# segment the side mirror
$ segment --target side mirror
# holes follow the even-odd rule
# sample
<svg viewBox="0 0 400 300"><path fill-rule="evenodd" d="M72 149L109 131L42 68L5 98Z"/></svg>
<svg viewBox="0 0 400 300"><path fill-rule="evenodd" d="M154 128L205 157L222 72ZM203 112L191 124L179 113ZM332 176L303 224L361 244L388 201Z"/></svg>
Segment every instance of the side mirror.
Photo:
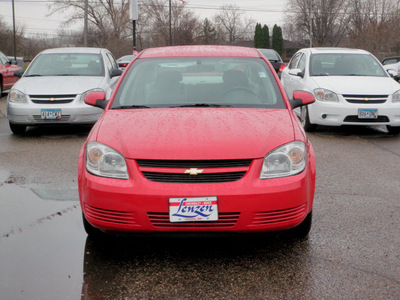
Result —
<svg viewBox="0 0 400 300"><path fill-rule="evenodd" d="M21 78L24 72L24 70L20 68L21 69L19 69L14 72L14 76L19 77L17 78Z"/></svg>
<svg viewBox="0 0 400 300"><path fill-rule="evenodd" d="M11 61L12 66L13 65L17 65L17 60L13 59Z"/></svg>
<svg viewBox="0 0 400 300"><path fill-rule="evenodd" d="M114 77L122 75L123 71L121 69L117 68L116 69L112 69L111 73L110 71L110 76L111 78Z"/></svg>
<svg viewBox="0 0 400 300"><path fill-rule="evenodd" d="M297 107L304 106L315 102L315 98L314 98L313 94L310 93L305 91L294 91L293 96L293 100L290 101L293 109Z"/></svg>
<svg viewBox="0 0 400 300"><path fill-rule="evenodd" d="M86 95L84 99L84 102L89 105L105 109L106 105L107 105L108 101L104 100L106 99L106 95L104 92L94 91L96 92L91 92Z"/></svg>
<svg viewBox="0 0 400 300"><path fill-rule="evenodd" d="M301 69L291 69L290 71L289 69L289 74L295 76L297 76L303 78L304 76L304 74Z"/></svg>
<svg viewBox="0 0 400 300"><path fill-rule="evenodd" d="M387 72L392 78L394 78L398 77L398 73L394 70L388 69Z"/></svg>

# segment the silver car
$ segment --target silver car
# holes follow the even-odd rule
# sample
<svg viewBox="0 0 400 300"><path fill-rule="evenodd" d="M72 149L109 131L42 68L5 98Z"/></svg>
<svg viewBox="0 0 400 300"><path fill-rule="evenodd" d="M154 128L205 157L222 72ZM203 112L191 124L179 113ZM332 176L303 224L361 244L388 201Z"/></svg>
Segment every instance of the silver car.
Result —
<svg viewBox="0 0 400 300"><path fill-rule="evenodd" d="M15 134L24 134L27 126L66 124L94 124L102 114L103 110L83 103L87 93L94 91L101 91L106 93L107 99L111 96L112 90L122 72L119 68L112 54L107 49L91 48L58 48L43 51L36 56L24 74L20 70L14 73L21 78L13 87L9 93L7 101L7 115L11 131Z"/></svg>

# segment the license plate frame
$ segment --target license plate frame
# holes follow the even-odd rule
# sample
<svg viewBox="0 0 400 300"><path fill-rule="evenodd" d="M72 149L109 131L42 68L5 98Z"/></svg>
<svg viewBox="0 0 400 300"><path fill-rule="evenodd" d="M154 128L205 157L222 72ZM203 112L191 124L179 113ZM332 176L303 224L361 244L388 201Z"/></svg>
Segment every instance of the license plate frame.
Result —
<svg viewBox="0 0 400 300"><path fill-rule="evenodd" d="M378 109L358 109L358 118L361 119L377 119L378 117Z"/></svg>
<svg viewBox="0 0 400 300"><path fill-rule="evenodd" d="M186 222L197 222L218 221L218 200L216 196L211 196L209 197L189 197L173 198L169 198L169 219L171 223Z"/></svg>
<svg viewBox="0 0 400 300"><path fill-rule="evenodd" d="M41 119L52 120L56 120L61 119L62 114L61 109L42 109L41 112Z"/></svg>

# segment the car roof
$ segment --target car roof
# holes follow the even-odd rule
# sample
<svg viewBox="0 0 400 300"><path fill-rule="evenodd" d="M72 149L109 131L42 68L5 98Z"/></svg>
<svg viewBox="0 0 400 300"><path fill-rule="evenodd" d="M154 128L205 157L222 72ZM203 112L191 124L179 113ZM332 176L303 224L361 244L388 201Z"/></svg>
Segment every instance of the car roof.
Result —
<svg viewBox="0 0 400 300"><path fill-rule="evenodd" d="M336 47L319 47L315 48L305 48L301 50L307 50L311 52L313 54L334 53L338 53L357 54L370 54L369 52L361 49L344 48Z"/></svg>
<svg viewBox="0 0 400 300"><path fill-rule="evenodd" d="M99 54L102 52L100 51L105 51L106 49L101 48L81 47L68 47L64 48L54 48L45 50L40 53L42 54L61 53L82 53Z"/></svg>
<svg viewBox="0 0 400 300"><path fill-rule="evenodd" d="M258 52L255 48L234 46L226 46L204 45L197 45L193 46L174 46L155 48L150 48L145 50L141 53L140 58L151 58L174 57L237 57L256 58L260 58L260 54Z"/></svg>

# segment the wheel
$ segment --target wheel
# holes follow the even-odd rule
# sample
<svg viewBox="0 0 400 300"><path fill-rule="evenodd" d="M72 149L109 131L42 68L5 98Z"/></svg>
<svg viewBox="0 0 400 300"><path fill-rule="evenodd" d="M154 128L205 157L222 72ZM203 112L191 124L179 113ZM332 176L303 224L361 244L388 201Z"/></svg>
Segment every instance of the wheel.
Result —
<svg viewBox="0 0 400 300"><path fill-rule="evenodd" d="M17 135L24 135L26 130L27 125L20 125L9 123L10 128L13 133Z"/></svg>
<svg viewBox="0 0 400 300"><path fill-rule="evenodd" d="M104 233L100 230L92 226L86 219L83 213L82 212L82 216L84 228L86 232L90 237L94 238L98 238L102 236L103 234Z"/></svg>
<svg viewBox="0 0 400 300"><path fill-rule="evenodd" d="M306 239L311 229L312 221L312 211L311 211L304 220L303 222L296 227L292 229L287 232L287 236L291 239Z"/></svg>
<svg viewBox="0 0 400 300"><path fill-rule="evenodd" d="M388 126L386 126L389 133L395 135L396 135L400 133L400 127L395 127L387 125Z"/></svg>
<svg viewBox="0 0 400 300"><path fill-rule="evenodd" d="M301 109L300 120L305 131L310 132L315 131L318 125L310 123L309 114L307 106L302 106Z"/></svg>

